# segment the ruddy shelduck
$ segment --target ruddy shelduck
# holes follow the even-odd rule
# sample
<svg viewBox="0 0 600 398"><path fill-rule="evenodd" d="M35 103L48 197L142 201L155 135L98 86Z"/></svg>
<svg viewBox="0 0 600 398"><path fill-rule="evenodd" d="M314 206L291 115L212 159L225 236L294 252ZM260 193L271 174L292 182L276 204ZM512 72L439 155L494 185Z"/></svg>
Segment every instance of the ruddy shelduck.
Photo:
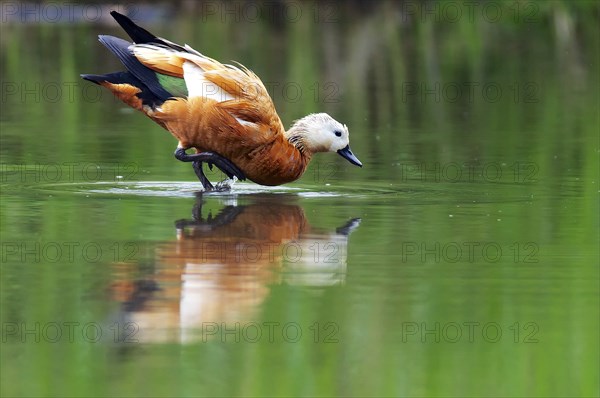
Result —
<svg viewBox="0 0 600 398"><path fill-rule="evenodd" d="M172 134L179 142L174 156L180 161L192 162L196 174L206 190L214 188L203 173L202 164L215 165L230 178L247 179L263 185L278 185L297 180L304 172L313 154L319 152L336 152L353 164L363 166L350 149L348 128L325 113L311 114L297 121L286 131L275 109L273 102L259 77L246 67L223 64L200 53L187 45L182 46L156 36L138 26L124 15L112 10L111 14L131 38L133 43L111 36L99 35L99 41L118 57L128 71L97 75L83 74L83 78L108 88L114 95L133 108L141 111ZM187 154L186 149L195 148L195 154Z"/></svg>

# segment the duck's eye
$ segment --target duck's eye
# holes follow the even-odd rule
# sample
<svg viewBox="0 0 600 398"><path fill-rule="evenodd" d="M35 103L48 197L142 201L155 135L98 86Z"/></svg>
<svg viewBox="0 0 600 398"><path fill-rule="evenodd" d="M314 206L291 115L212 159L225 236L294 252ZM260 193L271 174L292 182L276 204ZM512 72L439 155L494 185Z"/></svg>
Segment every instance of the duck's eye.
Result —
<svg viewBox="0 0 600 398"><path fill-rule="evenodd" d="M337 137L341 137L342 136L342 132L338 130L337 129L334 133Z"/></svg>

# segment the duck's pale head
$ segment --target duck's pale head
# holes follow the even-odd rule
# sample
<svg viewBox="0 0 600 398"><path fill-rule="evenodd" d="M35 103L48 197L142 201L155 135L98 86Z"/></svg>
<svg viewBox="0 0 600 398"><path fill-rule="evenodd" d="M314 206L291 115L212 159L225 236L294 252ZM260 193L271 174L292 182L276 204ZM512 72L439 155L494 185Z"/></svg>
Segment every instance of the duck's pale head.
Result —
<svg viewBox="0 0 600 398"><path fill-rule="evenodd" d="M352 152L349 145L349 132L347 126L340 123L326 113L318 113L314 114L310 114L296 121L290 129L287 134L289 141L301 150L312 153L321 152L336 152L353 164L362 167L362 163L359 160Z"/></svg>

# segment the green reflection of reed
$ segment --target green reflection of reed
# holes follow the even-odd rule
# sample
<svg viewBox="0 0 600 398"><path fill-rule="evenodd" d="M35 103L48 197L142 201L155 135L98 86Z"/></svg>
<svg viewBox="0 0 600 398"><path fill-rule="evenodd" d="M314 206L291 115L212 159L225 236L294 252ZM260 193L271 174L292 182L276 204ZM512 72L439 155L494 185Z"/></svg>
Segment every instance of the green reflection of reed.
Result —
<svg viewBox="0 0 600 398"><path fill-rule="evenodd" d="M598 394L598 281L597 260L598 224L598 64L598 2L508 2L497 2L507 14L517 5L536 7L534 21L506 17L493 24L480 17L450 23L419 12L407 16L402 4L421 6L421 2L335 3L333 18L314 21L315 8L326 16L329 8L301 2L304 17L294 22L268 19L222 23L219 17L201 17L201 5L154 4L172 16L143 24L157 34L195 48L226 63L235 58L274 86L272 95L285 125L309 112L328 111L350 127L353 150L367 166L362 170L351 169L331 155L320 155L297 186L323 188L326 181L349 193L357 186L397 189L395 195L354 203L339 199L301 203L312 222L333 225L342 218L360 215L365 221L350 244L348 284L317 295L276 285L262 307L262 319L284 323L337 322L341 329L338 344L315 344L308 338L296 344L211 344L136 346L125 352L91 344L22 344L11 341L2 347L2 394L7 396L46 395L111 396L140 395L229 395L588 396ZM191 169L172 160L173 138L141 115L130 112L106 93L79 80L79 73L107 72L121 68L94 37L100 33L124 36L114 24L2 24L1 46L2 110L0 117L2 165L72 162L91 162L110 169L114 163L139 165L138 180L193 180ZM171 239L174 214L189 214L190 202L129 198L105 200L32 190L18 180L2 184L2 241L40 240L125 242L130 241L157 242ZM90 321L109 316L116 308L102 289L112 281L105 267L38 263L3 266L0 294L2 322ZM539 264L405 264L396 251L400 241L450 241L454 239L496 241L507 247L515 241L538 244ZM496 344L425 344L401 341L402 322L448 322L470 320L505 322L536 320L540 327L539 344L514 344L507 338ZM479 167L494 162L505 165L505 176L498 184L433 182L431 172L424 182L416 171L408 175L403 165L465 163ZM534 164L536 172L532 182L514 177L514 164ZM492 84L503 89L497 101L485 97L480 88ZM282 87L301 87L301 97L291 100ZM138 268L141 274L152 267L152 250ZM454 86L463 90L456 100L449 97ZM491 213L490 223L471 218ZM470 98L467 81L478 87ZM414 194L425 187L434 193Z"/></svg>

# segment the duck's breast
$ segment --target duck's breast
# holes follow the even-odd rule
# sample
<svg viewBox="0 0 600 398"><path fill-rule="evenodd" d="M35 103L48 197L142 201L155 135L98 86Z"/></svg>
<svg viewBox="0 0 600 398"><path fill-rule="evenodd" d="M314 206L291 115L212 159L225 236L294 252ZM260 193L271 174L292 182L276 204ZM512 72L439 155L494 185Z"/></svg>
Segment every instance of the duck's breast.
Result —
<svg viewBox="0 0 600 398"><path fill-rule="evenodd" d="M232 158L232 161L241 168L249 179L259 184L273 186L288 183L296 180L301 177L306 169L309 159L301 153L292 145L281 139L255 149L245 154L241 154L236 158Z"/></svg>

